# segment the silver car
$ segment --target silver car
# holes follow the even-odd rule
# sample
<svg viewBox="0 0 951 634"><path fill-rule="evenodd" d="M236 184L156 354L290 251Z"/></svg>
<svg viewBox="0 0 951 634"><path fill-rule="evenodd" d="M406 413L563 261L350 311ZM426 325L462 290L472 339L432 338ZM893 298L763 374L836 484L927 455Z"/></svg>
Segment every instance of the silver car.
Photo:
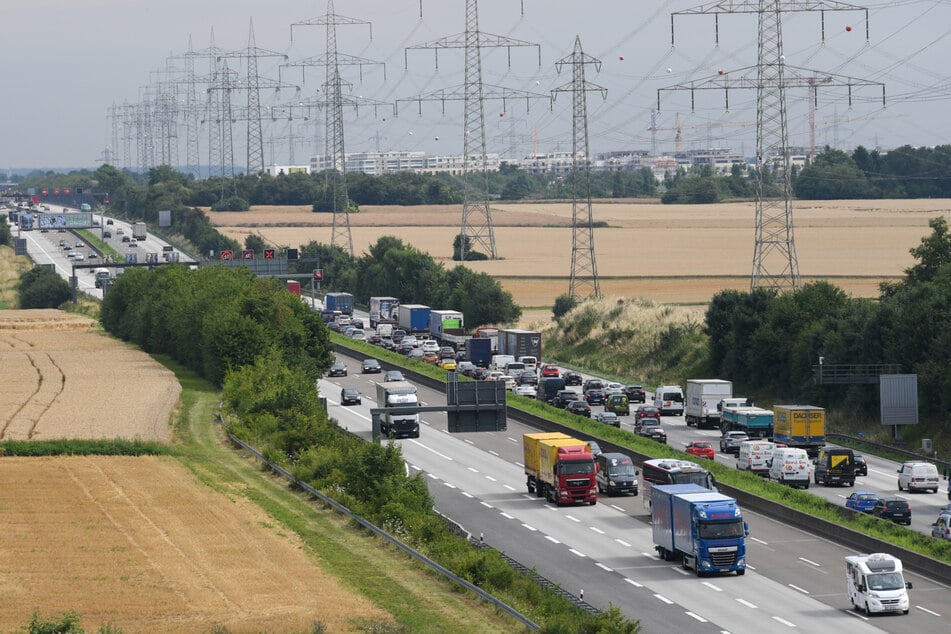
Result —
<svg viewBox="0 0 951 634"><path fill-rule="evenodd" d="M731 453L738 454L741 443L750 439L747 433L742 431L729 431L721 437L719 444L721 453Z"/></svg>

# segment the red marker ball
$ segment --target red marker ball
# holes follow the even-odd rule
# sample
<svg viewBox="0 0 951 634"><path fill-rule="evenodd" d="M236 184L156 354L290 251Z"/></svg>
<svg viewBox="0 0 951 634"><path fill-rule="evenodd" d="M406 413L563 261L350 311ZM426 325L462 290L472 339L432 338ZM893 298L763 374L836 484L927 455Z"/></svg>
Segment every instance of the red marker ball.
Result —
<svg viewBox="0 0 951 634"><path fill-rule="evenodd" d="M504 117L504 112L500 112L499 115L500 117Z"/></svg>
<svg viewBox="0 0 951 634"><path fill-rule="evenodd" d="M623 61L624 60L624 56L619 56L619 60Z"/></svg>
<svg viewBox="0 0 951 634"><path fill-rule="evenodd" d="M853 28L849 25L848 24L845 28L847 32L850 32L852 29Z"/></svg>
<svg viewBox="0 0 951 634"><path fill-rule="evenodd" d="M718 74L723 75L724 73L725 72L721 69L719 69L718 72Z"/></svg>

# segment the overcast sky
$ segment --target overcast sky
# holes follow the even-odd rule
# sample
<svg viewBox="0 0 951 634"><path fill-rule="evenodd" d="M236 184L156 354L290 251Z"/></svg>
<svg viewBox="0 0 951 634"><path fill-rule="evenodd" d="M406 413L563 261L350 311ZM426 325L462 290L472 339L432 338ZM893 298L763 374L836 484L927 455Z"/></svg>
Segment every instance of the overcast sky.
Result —
<svg viewBox="0 0 951 634"><path fill-rule="evenodd" d="M2 0L3 99L0 108L0 169L97 167L114 140L110 107L137 104L159 83L181 77L183 52L208 48L211 43L228 50L246 49L252 20L257 47L287 55L290 63L325 53L326 35L322 26L305 26L289 27L327 14L327 1L244 0ZM604 100L599 92L587 92L591 151L648 150L673 151L675 116L679 113L684 149L728 146L749 156L754 152L755 91L731 90L728 111L721 91L697 91L692 105L689 91L665 92L650 133L658 89L733 73L756 63L756 16L720 15L717 47L714 16L676 16L676 46L671 47L671 14L704 4L680 0L480 0L479 27L484 33L540 45L541 65L535 47L483 50L483 81L488 84L545 95L571 81L570 66L557 75L554 63L571 52L577 35L585 52L602 61L600 72L587 65L586 80L608 89ZM886 84L886 106L882 108L880 88L853 88L851 111L844 90L820 89L815 117L817 144L843 148L951 144L949 121L951 0L875 0L862 5L869 9L868 40L864 12L825 12L825 42L820 13L788 13L784 21L784 51L786 64ZM350 95L389 104L345 111L346 151L411 150L458 155L463 147L463 109L460 100L418 105L401 100L440 90L461 90L465 58L462 49L440 49L437 66L434 50L404 50L465 32L465 0L336 0L334 13L371 25L355 24L337 26L338 53L381 62L363 68L341 67L341 76L353 85ZM259 59L258 74L289 84L284 90L262 90L261 104L274 110L264 125L265 163L288 164L292 150L298 165L323 148L323 115L309 121L281 116L282 104L319 99L324 69L290 67L278 56ZM546 99L486 101L486 149L511 158L571 148L571 94L560 94L553 104ZM788 91L790 144L809 144L808 99L805 89ZM234 122L235 165L246 163L245 123ZM178 132L180 163L185 163L185 131ZM244 60L233 58L228 67L245 76ZM234 105L245 106L246 94L233 91ZM111 163L122 167L122 147ZM204 61L198 60L195 72L208 72ZM202 163L207 162L207 143L202 142Z"/></svg>

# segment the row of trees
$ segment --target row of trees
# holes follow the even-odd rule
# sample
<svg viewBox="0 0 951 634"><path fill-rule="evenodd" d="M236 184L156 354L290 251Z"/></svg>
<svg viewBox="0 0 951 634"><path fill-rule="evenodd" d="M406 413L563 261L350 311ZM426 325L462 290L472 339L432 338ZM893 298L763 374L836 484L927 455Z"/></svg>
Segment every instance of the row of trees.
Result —
<svg viewBox="0 0 951 634"><path fill-rule="evenodd" d="M951 415L951 237L944 217L931 220L932 233L910 252L917 260L900 283L883 284L879 300L849 298L842 290L826 282L808 284L797 292L779 295L765 289L747 293L726 290L714 296L706 315L706 331L709 336L711 369L762 394L839 405L866 416L875 416L878 407L877 386L818 386L813 379L813 369L821 355L825 364L899 364L905 372L918 374L920 412L926 417L945 418Z"/></svg>
<svg viewBox="0 0 951 634"><path fill-rule="evenodd" d="M146 352L168 355L208 380L220 385L229 371L251 364L262 355L273 355L288 367L298 369L315 382L332 362L328 332L321 318L273 279L259 278L242 268L206 267L193 271L184 265L168 265L152 270L136 268L127 271L116 279L102 303L100 318L104 328L118 338L135 343Z"/></svg>

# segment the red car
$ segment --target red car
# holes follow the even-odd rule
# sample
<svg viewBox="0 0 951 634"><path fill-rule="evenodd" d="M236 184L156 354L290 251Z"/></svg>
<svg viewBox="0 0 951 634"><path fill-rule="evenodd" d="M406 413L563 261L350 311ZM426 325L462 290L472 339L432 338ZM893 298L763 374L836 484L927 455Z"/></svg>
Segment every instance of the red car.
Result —
<svg viewBox="0 0 951 634"><path fill-rule="evenodd" d="M712 460L715 456L715 451L713 445L708 441L692 441L687 444L685 451L690 454L698 457L707 458Z"/></svg>
<svg viewBox="0 0 951 634"><path fill-rule="evenodd" d="M547 364L542 367L541 372L541 377L554 377L556 378L560 376L560 372L557 366L549 364Z"/></svg>

